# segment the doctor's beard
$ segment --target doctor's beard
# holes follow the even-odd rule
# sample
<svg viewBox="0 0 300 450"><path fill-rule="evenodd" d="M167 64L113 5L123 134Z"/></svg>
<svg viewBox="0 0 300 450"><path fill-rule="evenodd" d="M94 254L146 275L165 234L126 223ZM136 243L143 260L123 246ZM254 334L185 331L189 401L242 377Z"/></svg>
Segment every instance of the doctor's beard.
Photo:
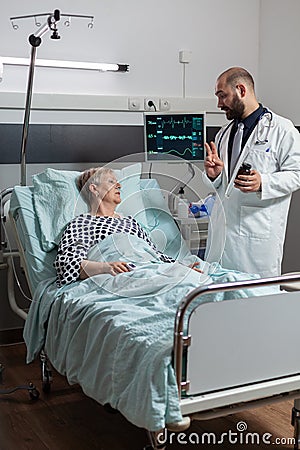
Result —
<svg viewBox="0 0 300 450"><path fill-rule="evenodd" d="M228 107L222 108L225 112L228 120L238 119L238 120L242 119L244 112L245 108L244 104L239 98L237 94L236 94L232 101L231 107Z"/></svg>

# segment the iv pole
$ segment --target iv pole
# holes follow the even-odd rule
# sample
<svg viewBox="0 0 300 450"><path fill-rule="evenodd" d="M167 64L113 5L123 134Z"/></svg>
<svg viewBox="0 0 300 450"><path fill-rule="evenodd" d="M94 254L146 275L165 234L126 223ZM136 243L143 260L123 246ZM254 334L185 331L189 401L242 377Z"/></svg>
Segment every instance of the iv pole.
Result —
<svg viewBox="0 0 300 450"><path fill-rule="evenodd" d="M23 127L22 133L21 154L21 185L26 187L26 147L27 143L28 133L30 114L32 95L34 72L35 65L36 53L37 48L42 42L41 38L47 31L52 30L53 32L51 36L52 39L61 39L57 31L56 24L60 19L60 10L54 10L54 13L49 15L45 24L40 27L36 34L31 34L29 37L29 42L32 46L30 58L30 64L29 68L27 90L25 108Z"/></svg>
<svg viewBox="0 0 300 450"><path fill-rule="evenodd" d="M55 10L53 15L49 15L46 23L37 31L36 35L30 34L29 41L32 46L28 79L27 91L25 109L22 137L21 154L21 185L26 186L26 148L29 123L32 93L34 70L36 53L36 49L41 43L41 37L48 31L49 27L53 32L52 38L59 39L56 28L56 23L60 18L59 10ZM29 382L29 385L19 386L12 389L0 389L0 395L4 395L13 393L17 390L23 389L28 390L30 397L35 400L39 398L39 392L33 384ZM5 367L0 363L0 382L2 385L2 373ZM1 197L1 211L2 209L2 195ZM1 238L0 245L2 249L2 240ZM2 219L2 210L1 212L1 221ZM16 305L17 310L19 311L19 309Z"/></svg>

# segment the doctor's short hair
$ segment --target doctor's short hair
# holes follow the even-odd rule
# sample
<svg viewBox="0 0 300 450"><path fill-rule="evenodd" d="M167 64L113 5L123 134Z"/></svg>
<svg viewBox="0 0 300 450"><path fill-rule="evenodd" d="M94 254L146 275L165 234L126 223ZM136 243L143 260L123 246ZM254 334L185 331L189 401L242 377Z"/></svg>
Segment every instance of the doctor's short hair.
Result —
<svg viewBox="0 0 300 450"><path fill-rule="evenodd" d="M81 194L84 200L89 204L91 199L92 194L89 188L90 185L93 184L100 185L103 175L108 174L106 173L113 174L115 173L112 169L103 167L101 168L92 168L88 169L83 172L77 177L76 182L77 187Z"/></svg>
<svg viewBox="0 0 300 450"><path fill-rule="evenodd" d="M252 76L246 69L239 67L234 67L230 68L225 71L218 77L219 79L224 76L226 80L226 83L230 85L234 89L238 83L241 82L245 83L245 84L253 90L254 93L255 89L255 85L254 80Z"/></svg>

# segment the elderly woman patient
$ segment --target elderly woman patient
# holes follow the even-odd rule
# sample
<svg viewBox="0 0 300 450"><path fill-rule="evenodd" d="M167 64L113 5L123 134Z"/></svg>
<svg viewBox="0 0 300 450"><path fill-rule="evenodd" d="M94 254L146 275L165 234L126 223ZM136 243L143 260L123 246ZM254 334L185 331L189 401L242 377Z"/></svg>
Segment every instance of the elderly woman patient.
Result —
<svg viewBox="0 0 300 450"><path fill-rule="evenodd" d="M88 252L92 247L110 235L116 233L125 233L133 235L146 241L162 262L171 263L176 261L159 251L146 233L136 220L132 216L122 217L115 212L115 208L121 201L120 191L121 186L112 170L107 168L92 168L82 173L77 180L77 185L89 207L89 213L80 215L72 220L68 225L63 235L59 245L57 256L54 263L57 273L57 284L61 286L80 279L84 279L99 274L108 273L112 275L130 271L130 263L123 261L101 262L88 259ZM188 266L192 269L201 272L196 266L200 263L196 262Z"/></svg>

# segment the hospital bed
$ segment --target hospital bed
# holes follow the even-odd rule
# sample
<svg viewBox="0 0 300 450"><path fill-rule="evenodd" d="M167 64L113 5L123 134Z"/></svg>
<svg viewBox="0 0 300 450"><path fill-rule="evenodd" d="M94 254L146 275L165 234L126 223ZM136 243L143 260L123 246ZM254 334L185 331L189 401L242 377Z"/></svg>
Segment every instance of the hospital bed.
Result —
<svg viewBox="0 0 300 450"><path fill-rule="evenodd" d="M72 383L79 382L84 392L101 403L110 403L113 408L117 407L130 421L149 430L151 448L160 448L162 443L158 438L160 430L165 427L172 431L183 431L189 428L191 421L218 417L269 403L290 399L296 399L292 416L295 432L295 448L300 448L300 354L298 348L298 319L300 312L300 297L298 291L286 292L275 291L275 286L300 282L299 273L270 279L236 277L230 282L230 273L225 276L216 269L214 281L187 291L183 298L175 298L173 307L162 317L157 313L148 312L147 321L158 329L146 336L138 321L142 320L147 299L143 295L143 303L134 303L137 313L135 325L130 329L128 315L132 316L134 308L126 309L133 299L129 298L121 312L116 300L117 318L123 314L126 319L120 336L116 336L112 316L106 321L107 307L92 313L98 300L88 300L83 282L75 283L70 291L56 287L53 263L56 252L55 243L60 237L59 229L51 230L69 217L61 217L59 210L68 213L68 204L62 209L61 198L52 199L50 191L57 188L66 202L74 200L73 184L76 173L50 170L37 177L33 186L14 187L10 201L10 218L15 231L19 252L33 298L31 309L36 310L30 321L26 318L25 332L30 361L41 351L43 389L49 392L52 379L48 361ZM159 248L172 255L182 259L189 258L189 253L169 212L156 180L139 180L139 174L130 174L123 214L132 211L144 225ZM132 350L136 364L146 364L144 371L129 384L126 379L119 387L114 377L121 377L125 367L116 368L122 353L114 354L113 373L108 372L94 353L100 353L105 360L110 358L111 347L123 345L128 334L132 346L124 349L126 359L130 359L128 349ZM104 384L110 392L109 383L113 383L121 400L108 402L114 395L105 394L94 387ZM147 405L145 398L153 396L145 382L150 381L161 397L150 400L160 406ZM101 328L101 320L105 322L104 334L97 336L106 342L96 341L93 325ZM164 320L168 326L162 337L156 337ZM84 205L73 204L71 215L76 215ZM82 355L76 341L78 328L82 331L78 337L84 348ZM140 352L153 359L147 364ZM139 369L131 366L127 365L132 375ZM144 349L135 346L135 341L143 343ZM242 297L236 297L235 292L246 292ZM135 382L135 393L123 393L132 389ZM51 210L43 218L43 208ZM74 320L76 331L68 325ZM77 293L76 286L78 291L83 289L81 298ZM96 286L101 289L102 278ZM168 294L172 300L171 289Z"/></svg>

